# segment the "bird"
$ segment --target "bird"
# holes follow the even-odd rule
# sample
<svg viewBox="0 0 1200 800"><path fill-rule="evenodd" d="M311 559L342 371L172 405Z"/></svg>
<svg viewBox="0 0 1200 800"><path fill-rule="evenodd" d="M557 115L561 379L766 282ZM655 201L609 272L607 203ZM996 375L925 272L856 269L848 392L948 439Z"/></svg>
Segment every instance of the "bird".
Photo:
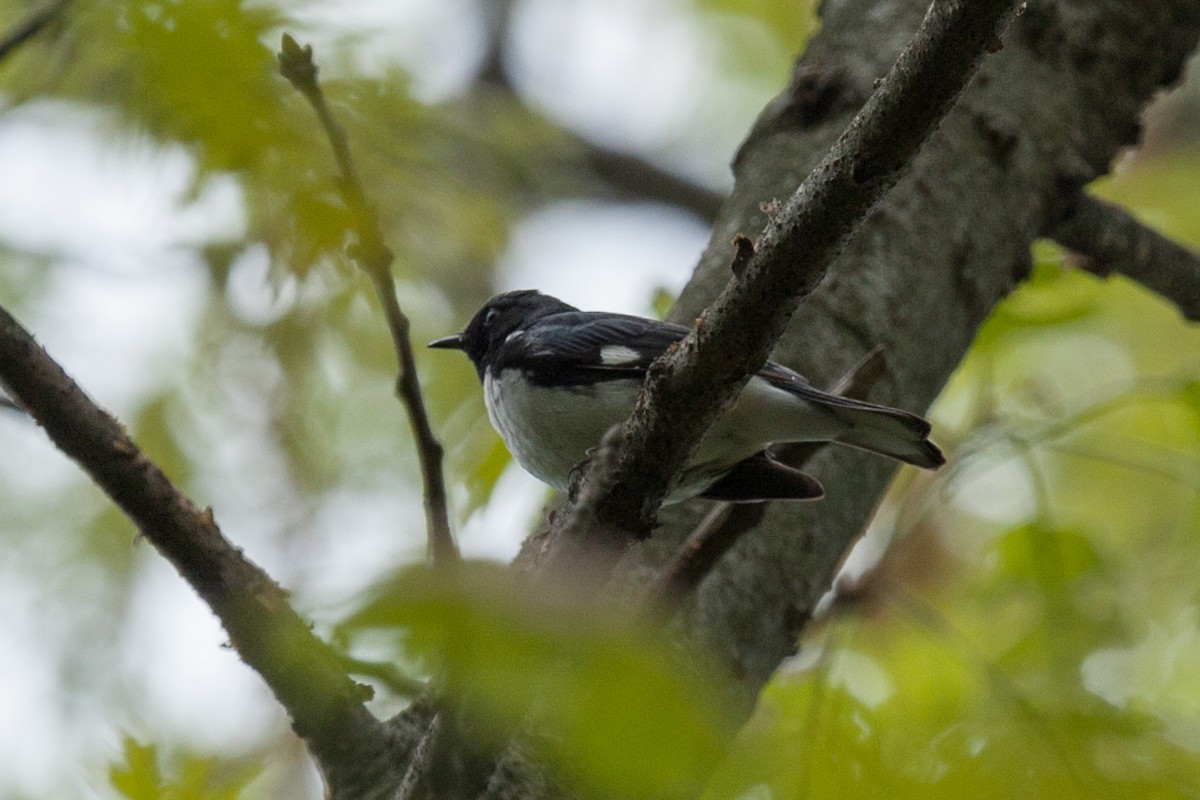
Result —
<svg viewBox="0 0 1200 800"><path fill-rule="evenodd" d="M610 427L630 417L650 364L690 331L684 326L630 315L583 310L536 290L519 290L498 294L481 307L462 331L433 340L428 347L462 350L476 368L491 423L521 467L546 484L565 492L569 486L573 469L595 448ZM712 425L668 492L666 504L698 497L735 502L818 499L825 492L819 480L776 459L767 448L774 444L793 442L836 442L932 470L946 462L942 452L928 437L932 426L920 416L900 409L821 392L795 371L769 360L748 382L731 408Z"/></svg>

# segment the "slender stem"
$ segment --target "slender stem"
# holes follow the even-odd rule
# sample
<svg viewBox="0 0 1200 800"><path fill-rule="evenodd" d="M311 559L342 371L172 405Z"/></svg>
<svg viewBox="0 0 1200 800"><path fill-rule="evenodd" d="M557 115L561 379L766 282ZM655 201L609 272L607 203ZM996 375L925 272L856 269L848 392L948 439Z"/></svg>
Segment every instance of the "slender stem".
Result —
<svg viewBox="0 0 1200 800"><path fill-rule="evenodd" d="M399 369L396 392L406 410L415 440L424 483L424 499L429 549L435 564L456 562L461 558L449 524L447 497L442 466L443 448L432 430L419 382L410 336L410 322L398 304L391 268L394 256L384 243L377 214L367 199L352 158L345 132L332 114L319 83L311 45L301 47L289 34L284 34L278 58L281 73L309 102L326 134L341 174L338 186L354 220L359 245L351 250L351 256L370 278L383 308L397 356Z"/></svg>

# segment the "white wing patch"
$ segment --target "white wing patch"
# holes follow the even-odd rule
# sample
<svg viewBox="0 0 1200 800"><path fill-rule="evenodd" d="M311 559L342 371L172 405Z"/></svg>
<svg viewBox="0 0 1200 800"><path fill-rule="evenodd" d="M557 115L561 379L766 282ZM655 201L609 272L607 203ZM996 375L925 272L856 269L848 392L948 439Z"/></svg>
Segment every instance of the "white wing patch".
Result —
<svg viewBox="0 0 1200 800"><path fill-rule="evenodd" d="M611 345L601 348L600 353L601 364L608 366L620 366L635 363L640 360L640 354L635 349L620 345Z"/></svg>

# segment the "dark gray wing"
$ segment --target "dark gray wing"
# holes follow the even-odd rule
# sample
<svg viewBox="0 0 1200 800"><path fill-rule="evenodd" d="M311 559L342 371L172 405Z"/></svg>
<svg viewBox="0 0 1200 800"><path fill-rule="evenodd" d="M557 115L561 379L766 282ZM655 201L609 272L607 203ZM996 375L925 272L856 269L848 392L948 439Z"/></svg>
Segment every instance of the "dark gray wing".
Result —
<svg viewBox="0 0 1200 800"><path fill-rule="evenodd" d="M545 386L586 385L621 379L641 380L650 364L669 347L687 334L688 329L678 325L625 315L576 311L556 314L546 317L506 340L497 354L493 369L521 368L532 382Z"/></svg>

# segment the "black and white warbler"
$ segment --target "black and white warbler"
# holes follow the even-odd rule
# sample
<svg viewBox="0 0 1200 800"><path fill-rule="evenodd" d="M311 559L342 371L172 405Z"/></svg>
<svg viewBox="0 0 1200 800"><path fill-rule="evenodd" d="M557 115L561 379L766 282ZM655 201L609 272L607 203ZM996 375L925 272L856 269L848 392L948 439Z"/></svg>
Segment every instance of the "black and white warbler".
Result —
<svg viewBox="0 0 1200 800"><path fill-rule="evenodd" d="M609 428L630 416L649 364L689 331L683 326L622 314L584 311L535 290L506 292L491 299L461 332L432 341L430 347L462 350L471 359L483 384L485 404L492 423L517 461L534 476L560 490L567 489L572 468L597 444ZM765 449L773 443L835 441L932 470L945 462L939 448L927 439L931 427L925 419L902 410L828 394L812 387L799 373L769 361L745 386L734 406L713 425L674 484L666 502L677 502L696 496L740 502L820 498L824 491L816 479L773 459Z"/></svg>

